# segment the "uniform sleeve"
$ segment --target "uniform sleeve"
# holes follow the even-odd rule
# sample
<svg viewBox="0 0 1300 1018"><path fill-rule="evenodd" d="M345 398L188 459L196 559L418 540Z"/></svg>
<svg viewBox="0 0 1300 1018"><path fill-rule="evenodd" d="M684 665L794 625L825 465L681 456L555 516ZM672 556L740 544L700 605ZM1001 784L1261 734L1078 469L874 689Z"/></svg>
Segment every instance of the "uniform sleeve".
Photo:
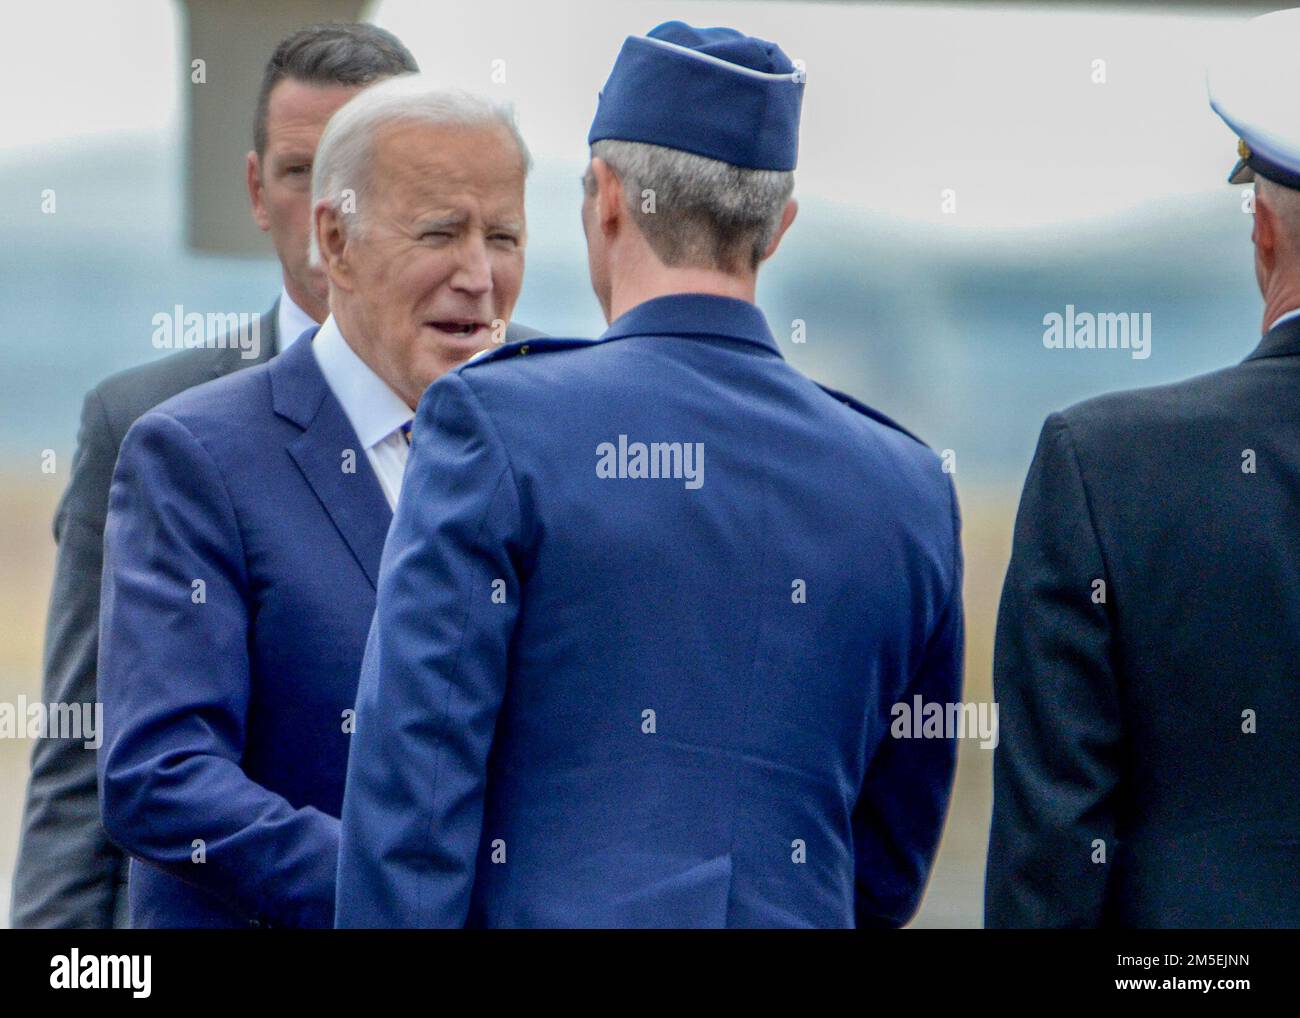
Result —
<svg viewBox="0 0 1300 1018"><path fill-rule="evenodd" d="M124 441L113 482L105 540L99 671L107 735L100 753L101 799L106 830L122 848L223 899L236 911L274 926L329 926L332 915L338 820L310 807L299 808L250 779L241 768L250 696L248 588L241 537L229 495L212 456L180 422L154 411L137 422Z"/></svg>
<svg viewBox="0 0 1300 1018"><path fill-rule="evenodd" d="M34 747L13 889L11 921L14 928L106 928L112 926L125 863L121 853L110 841L100 821L95 748L82 739L43 738ZM92 389L83 404L79 434L69 484L56 513L54 529L58 550L47 621L42 690L42 701L92 709L95 704L103 530L111 478L118 447L98 391Z"/></svg>
<svg viewBox="0 0 1300 1018"><path fill-rule="evenodd" d="M956 762L955 738L886 738L872 759L852 818L856 857L855 912L857 927L899 927L909 921L919 907L938 847L948 809ZM952 534L949 543L952 558L951 581L944 590L920 662L899 700L909 704L919 695L924 703L948 704L961 701L964 654L964 617L962 597L963 565L960 544L960 522L955 495L950 482L947 486L951 502ZM883 705L884 725L888 728L891 703Z"/></svg>
<svg viewBox="0 0 1300 1018"><path fill-rule="evenodd" d="M1000 741L995 754L994 803L986 882L985 921L987 927L1093 927L1102 923L1115 844L1116 790L1120 775L1121 727L1117 693L1110 657L1110 630L1107 604L1094 602L1095 582L1107 577L1068 423L1055 413L1045 423L1021 499L1011 560L1001 599L995 649L994 686L1000 709Z"/></svg>
<svg viewBox="0 0 1300 1018"><path fill-rule="evenodd" d="M360 680L342 818L336 917L337 927L454 927L466 924L482 827L487 763L498 711L505 693L509 644L518 614L520 590L517 571L521 510L511 467L486 415L461 375L454 372L437 381L422 399L400 499L384 551L373 621Z"/></svg>

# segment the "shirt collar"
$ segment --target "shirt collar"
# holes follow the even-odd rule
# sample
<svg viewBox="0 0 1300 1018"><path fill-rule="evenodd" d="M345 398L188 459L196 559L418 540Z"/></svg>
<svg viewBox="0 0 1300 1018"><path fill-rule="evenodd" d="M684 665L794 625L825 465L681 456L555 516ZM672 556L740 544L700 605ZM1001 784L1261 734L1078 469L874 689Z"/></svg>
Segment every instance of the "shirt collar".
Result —
<svg viewBox="0 0 1300 1018"><path fill-rule="evenodd" d="M1281 324L1295 318L1300 317L1300 307L1286 312L1274 320L1268 327L1266 332L1270 332Z"/></svg>
<svg viewBox="0 0 1300 1018"><path fill-rule="evenodd" d="M339 402L363 447L369 451L414 417L414 412L354 351L343 336L331 314L326 319L312 341L312 349L327 384Z"/></svg>
<svg viewBox="0 0 1300 1018"><path fill-rule="evenodd" d="M278 352L285 350L308 329L315 327L318 323L292 299L283 284L278 304L277 319Z"/></svg>
<svg viewBox="0 0 1300 1018"><path fill-rule="evenodd" d="M618 317L600 337L601 341L636 335L698 335L722 337L752 344L780 356L780 351L761 310L752 303L733 298L701 293L681 293L654 298L637 305Z"/></svg>

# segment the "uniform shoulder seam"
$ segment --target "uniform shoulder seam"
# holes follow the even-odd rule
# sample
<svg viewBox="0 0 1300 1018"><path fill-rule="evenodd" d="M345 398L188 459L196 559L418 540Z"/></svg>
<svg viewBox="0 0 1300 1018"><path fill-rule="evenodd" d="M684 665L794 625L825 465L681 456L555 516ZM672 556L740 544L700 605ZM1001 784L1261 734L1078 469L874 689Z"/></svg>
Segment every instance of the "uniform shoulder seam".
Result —
<svg viewBox="0 0 1300 1018"><path fill-rule="evenodd" d="M534 337L516 340L482 352L460 366L455 370L459 373L471 368L497 361L539 353L553 352L597 345L600 341L581 338Z"/></svg>
<svg viewBox="0 0 1300 1018"><path fill-rule="evenodd" d="M931 448L928 444L914 433L890 417L870 407L848 394L832 388L821 383L815 383L820 389L848 408L910 438L925 448Z"/></svg>

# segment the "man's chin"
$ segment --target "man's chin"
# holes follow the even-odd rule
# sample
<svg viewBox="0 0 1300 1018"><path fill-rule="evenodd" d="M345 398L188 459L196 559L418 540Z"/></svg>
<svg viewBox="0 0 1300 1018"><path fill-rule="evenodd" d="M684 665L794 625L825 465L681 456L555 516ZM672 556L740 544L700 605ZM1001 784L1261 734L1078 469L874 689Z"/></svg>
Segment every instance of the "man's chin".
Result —
<svg viewBox="0 0 1300 1018"><path fill-rule="evenodd" d="M465 325L449 327L429 322L422 325L422 337L429 341L440 354L440 359L450 367L462 363L478 352L493 345L493 332L487 324Z"/></svg>

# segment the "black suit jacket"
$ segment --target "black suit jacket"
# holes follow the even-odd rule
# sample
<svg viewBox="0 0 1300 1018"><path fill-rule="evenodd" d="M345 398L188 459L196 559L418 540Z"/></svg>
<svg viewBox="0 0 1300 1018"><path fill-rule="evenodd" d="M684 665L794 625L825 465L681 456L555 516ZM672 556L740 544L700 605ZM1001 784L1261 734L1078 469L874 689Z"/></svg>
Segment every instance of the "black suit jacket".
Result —
<svg viewBox="0 0 1300 1018"><path fill-rule="evenodd" d="M999 616L994 670L1000 722L985 907L989 927L1088 926L1175 927L1300 926L1300 319L1272 329L1243 364L1183 382L1090 400L1047 418L1024 490Z"/></svg>
<svg viewBox="0 0 1300 1018"><path fill-rule="evenodd" d="M42 693L44 703L95 703L103 536L111 480L121 441L136 419L173 396L192 387L271 358L278 347L278 301L260 319L260 344L256 357L245 357L239 347L187 349L114 375L97 385L85 398L70 481L56 512L53 529L58 551L47 624ZM83 739L41 739L35 744L12 894L11 925L16 927L102 928L127 925L126 859L102 828L98 798L95 751L83 747ZM538 331L511 323L506 334L507 341L541 336Z"/></svg>

